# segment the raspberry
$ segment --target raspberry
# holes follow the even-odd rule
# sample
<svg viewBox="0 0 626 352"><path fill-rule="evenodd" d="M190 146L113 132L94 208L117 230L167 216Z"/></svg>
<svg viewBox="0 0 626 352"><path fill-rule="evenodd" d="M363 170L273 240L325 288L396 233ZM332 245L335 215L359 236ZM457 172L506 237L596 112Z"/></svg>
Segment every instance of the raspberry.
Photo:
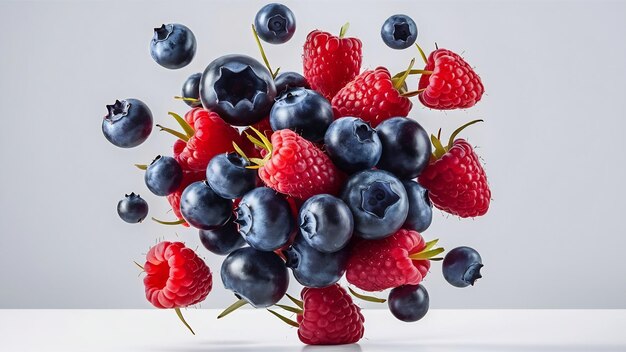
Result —
<svg viewBox="0 0 626 352"><path fill-rule="evenodd" d="M321 94L330 101L339 90L359 73L362 59L362 44L360 40L355 38L346 38L338 37L326 32L316 30L309 33L304 44L303 65L304 76L312 88Z"/></svg>
<svg viewBox="0 0 626 352"><path fill-rule="evenodd" d="M237 130L222 120L218 114L201 108L194 108L187 113L184 118L194 131L194 133L181 150L181 143L177 142L174 146L174 155L182 167L187 170L200 171L205 171L208 164L212 157L218 154L229 152L234 152L233 142L240 144L241 138Z"/></svg>
<svg viewBox="0 0 626 352"><path fill-rule="evenodd" d="M449 213L463 218L480 216L485 214L489 208L491 197L491 193L484 170L478 158L471 145L463 139L458 139L453 142L453 146L439 159L433 159L419 177L419 183L429 191L430 198L435 207Z"/></svg>
<svg viewBox="0 0 626 352"><path fill-rule="evenodd" d="M362 240L354 245L347 267L346 276L348 282L366 291L379 291L403 285L418 285L426 275L430 267L430 261L426 259L422 260L414 260L409 257L426 249L426 242L418 232L404 229L400 229L390 237L378 240Z"/></svg>
<svg viewBox="0 0 626 352"><path fill-rule="evenodd" d="M339 91L332 100L333 110L336 118L347 116L351 116L358 117L370 123L371 127L376 127L381 122L392 117L406 117L413 106L408 98L401 96L399 91L395 89L389 71L383 67L379 67L374 70L365 71L358 76Z"/></svg>
<svg viewBox="0 0 626 352"><path fill-rule="evenodd" d="M304 288L301 293L303 304L303 313L297 315L298 329L298 336L303 343L313 345L331 345L356 343L361 339L364 333L364 318L359 307L354 304L349 294L338 283L325 288Z"/></svg>
<svg viewBox="0 0 626 352"><path fill-rule="evenodd" d="M426 106L434 109L445 110L467 108L474 106L481 98L484 91L484 87L479 76L474 71L468 63L461 58L458 54L446 49L437 49L430 54L426 65L425 70L432 71L432 74L422 76L419 82L419 89L425 89L419 96L420 101Z"/></svg>
<svg viewBox="0 0 626 352"><path fill-rule="evenodd" d="M312 143L290 130L279 130L272 134L271 142L273 150L269 158L264 160L265 164L260 167L259 174L262 181L269 187L281 193L297 198L306 199L317 194L338 194L343 178L328 156Z"/></svg>
<svg viewBox="0 0 626 352"><path fill-rule="evenodd" d="M164 241L151 248L147 254L144 269L147 275L144 279L146 297L156 308L181 308L196 304L204 300L212 289L212 275L208 266L189 248L180 242L170 242Z"/></svg>

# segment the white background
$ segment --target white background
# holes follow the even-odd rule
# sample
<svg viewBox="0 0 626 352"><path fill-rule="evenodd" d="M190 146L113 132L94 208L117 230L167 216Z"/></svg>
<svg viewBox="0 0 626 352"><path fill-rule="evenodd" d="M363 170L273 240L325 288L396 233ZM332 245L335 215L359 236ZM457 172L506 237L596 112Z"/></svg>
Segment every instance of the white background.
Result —
<svg viewBox="0 0 626 352"><path fill-rule="evenodd" d="M485 262L484 278L476 287L460 290L446 284L436 262L424 283L430 292L432 308L626 308L626 263L623 256L626 239L623 223L626 172L624 154L626 55L624 15L626 2L611 1L438 1L286 1L297 17L298 29L292 41L282 46L265 45L272 64L287 70L301 70L301 46L308 31L317 28L337 32L344 21L351 21L349 33L363 40L364 69L384 65L397 73L418 53L414 50L394 51L384 46L379 36L380 25L392 13L406 13L416 20L420 33L417 41L428 51L435 43L461 53L483 78L487 93L475 108L447 113L423 109L417 100L411 115L433 133L441 126L447 136L458 125L479 117L487 122L473 126L463 134L484 158L494 198L489 214L477 220L461 220L436 212L433 225L425 234L426 239L439 238L447 249L466 244L478 248ZM130 151L116 148L103 138L100 127L106 104L125 97L138 97L150 106L158 123L174 125L166 111L186 112L186 105L174 99L187 75L201 71L213 59L226 53L242 53L259 57L249 28L256 12L266 1L90 1L36 2L0 0L0 308L148 308L137 268L133 265L157 239L180 239L195 249L199 244L195 230L165 228L149 221L139 225L126 225L116 216L115 205L124 194L135 190L150 202L151 216L172 220L166 200L150 195L133 163L147 163L157 154L170 152L173 138L156 130L146 143ZM170 22L182 22L193 30L198 40L198 53L191 65L175 72L164 69L153 63L148 51L153 27ZM233 301L233 296L222 288L218 275L221 259L199 248L214 273L214 290L202 307L222 307ZM299 289L293 284L290 291L296 295Z"/></svg>

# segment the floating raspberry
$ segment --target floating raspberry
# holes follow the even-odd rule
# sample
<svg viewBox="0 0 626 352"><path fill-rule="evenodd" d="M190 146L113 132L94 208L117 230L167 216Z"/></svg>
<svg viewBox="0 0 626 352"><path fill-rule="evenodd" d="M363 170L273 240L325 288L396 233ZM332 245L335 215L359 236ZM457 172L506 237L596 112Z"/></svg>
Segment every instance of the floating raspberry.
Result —
<svg viewBox="0 0 626 352"><path fill-rule="evenodd" d="M401 229L391 236L380 240L363 240L355 244L347 266L346 275L348 282L366 291L379 291L403 285L418 285L426 275L430 267L429 259L442 252L442 248L430 250L437 242L436 240L426 243L419 233L411 230Z"/></svg>
<svg viewBox="0 0 626 352"><path fill-rule="evenodd" d="M474 106L481 98L484 91L484 87L479 76L474 71L470 65L457 54L447 49L437 49L430 54L428 58L425 70L432 71L432 74L422 76L419 83L419 89L424 91L419 94L420 101L427 107L435 109L444 110L468 108Z"/></svg>

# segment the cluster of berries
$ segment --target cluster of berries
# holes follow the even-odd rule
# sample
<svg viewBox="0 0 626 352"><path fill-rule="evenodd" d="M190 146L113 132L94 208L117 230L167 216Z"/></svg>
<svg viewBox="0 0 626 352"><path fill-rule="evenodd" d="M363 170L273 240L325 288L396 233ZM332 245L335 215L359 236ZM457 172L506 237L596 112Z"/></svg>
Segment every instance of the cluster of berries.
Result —
<svg viewBox="0 0 626 352"><path fill-rule="evenodd" d="M421 235L432 223L432 206L459 217L478 217L488 212L491 195L483 167L469 142L456 137L462 129L480 120L464 124L444 145L439 136L429 135L417 121L407 117L413 105L409 98L416 95L424 106L439 110L468 108L480 101L484 89L480 78L462 57L449 50L438 49L427 55L417 46L426 66L422 69L413 69L414 59L405 71L392 75L384 66L361 72L362 46L360 39L345 37L347 26L342 27L339 37L319 30L311 31L304 42L303 73L273 71L260 41L276 44L287 42L296 31L295 18L291 10L281 4L270 4L259 10L252 28L265 65L245 55L225 55L210 62L204 72L192 75L184 82L181 99L192 108L183 117L170 112L183 131L155 125L177 137L171 156L157 156L150 165L136 165L145 171L145 184L153 194L167 198L177 219L162 224L190 226L199 230L200 242L212 253L225 256L220 273L222 284L239 299L222 313L221 317L248 303L255 308L279 307L297 315L296 322L268 308L273 315L298 328L298 336L306 344L332 344L355 343L363 336L365 319L349 293L337 283L345 276L348 283L363 291L374 292L390 289L387 305L394 316L403 321L418 321L428 312L429 295L421 283L443 248L436 248L437 240L426 241ZM212 289L212 273L203 260L181 242L161 242L149 250L143 269L146 298L157 308L174 308L184 323L180 309L203 301ZM151 110L138 99L123 99L110 106L102 124L104 135L114 146L133 148L147 139L154 125ZM151 45L152 58L160 65L173 70L191 63L197 43L190 29L177 23L156 27ZM470 247L458 247L448 253L443 261L443 275L453 286L466 287L480 277L481 256ZM407 15L393 15L382 25L381 37L388 46L397 50L413 46L417 37L417 25ZM128 223L140 223L148 214L148 203L133 192L117 204L120 217ZM290 272L303 287L300 300L287 294ZM421 74L418 90L408 91L406 81L408 76ZM348 289L356 298L379 302L384 300ZM296 307L278 303L286 296Z"/></svg>

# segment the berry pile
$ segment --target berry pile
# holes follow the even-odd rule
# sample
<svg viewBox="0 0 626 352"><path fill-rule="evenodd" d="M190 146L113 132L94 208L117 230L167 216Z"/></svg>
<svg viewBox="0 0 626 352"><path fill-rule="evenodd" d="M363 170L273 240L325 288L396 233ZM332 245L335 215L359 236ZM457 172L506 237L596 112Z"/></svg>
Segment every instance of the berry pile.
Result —
<svg viewBox="0 0 626 352"><path fill-rule="evenodd" d="M298 329L298 338L305 344L354 344L364 336L364 317L352 298L381 303L386 301L393 316L408 323L422 319L428 311L430 298L423 284L433 262L441 259L443 276L453 287L473 286L483 265L481 257L472 247L456 247L443 258L437 240L422 236L432 223L433 207L462 218L483 216L488 210L492 196L483 167L471 144L457 136L463 129L482 120L470 121L454 131L444 146L440 133L431 136L414 118L407 117L414 106L411 97L432 110L468 109L481 100L484 89L481 79L460 55L440 47L427 56L417 44L417 24L407 15L394 15L382 22L381 38L392 50L416 47L426 66L417 70L414 58L407 69L394 75L384 67L361 71L362 41L345 35L349 26L342 27L338 36L318 29L309 33L303 46L303 74L272 70L261 42L283 44L292 38L297 27L293 12L282 4L268 4L257 13L252 29L263 63L246 55L228 54L209 63L203 73L195 73L183 81L181 100L191 108L184 116L169 112L181 129L155 126L177 137L170 155L159 155L148 165L140 165L147 189L157 196L166 197L177 220L171 221L153 220L166 225L181 225L198 229L201 243L211 253L225 256L219 274L224 288L233 292L237 300L219 315L220 319L243 305L262 308ZM183 243L164 241L149 249L143 268L146 299L157 308L172 308L189 329L179 309L203 302L213 288L212 273L201 257ZM121 148L137 147L150 136L154 124L151 109L138 99L121 99L108 106L101 128L107 140ZM193 32L182 24L165 24L155 29L150 51L155 63L169 69L183 68L194 59L197 44ZM129 193L117 205L118 214L126 223L140 223L148 216L149 204L136 193ZM346 289L338 284L344 277L348 284L368 293L390 290L387 300ZM291 276L304 287L299 299L287 294ZM421 74L417 90L408 90L407 78ZM277 312L278 307L296 315L295 320Z"/></svg>

